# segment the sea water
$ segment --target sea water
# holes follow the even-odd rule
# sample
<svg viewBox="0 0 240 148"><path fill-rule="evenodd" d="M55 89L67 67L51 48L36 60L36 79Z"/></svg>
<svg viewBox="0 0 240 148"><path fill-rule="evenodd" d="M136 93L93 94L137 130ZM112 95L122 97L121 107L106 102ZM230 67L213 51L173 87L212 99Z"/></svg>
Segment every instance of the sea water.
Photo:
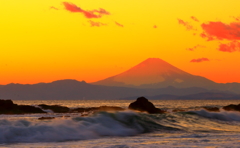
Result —
<svg viewBox="0 0 240 148"><path fill-rule="evenodd" d="M39 148L44 147L62 147L113 148L122 148L161 147L176 147L180 148L191 147L240 147L240 112L232 111L225 111L221 108L226 105L233 104L239 104L240 100L170 100L166 101L162 100L149 100L157 107L166 110L166 114L151 114L136 112L128 110L119 112L99 112L91 114L83 118L79 113L68 113L64 114L60 113L35 114L15 115L0 115L0 147L16 147L18 148L33 147ZM83 107L116 106L122 107L127 109L128 105L134 101L128 100L53 100L36 100L26 101L14 101L14 103L34 106L39 104L58 105L66 106L72 108ZM221 112L209 112L202 107L219 107ZM39 117L45 117L47 116L56 118L52 120L38 120ZM176 112L173 110L179 110Z"/></svg>

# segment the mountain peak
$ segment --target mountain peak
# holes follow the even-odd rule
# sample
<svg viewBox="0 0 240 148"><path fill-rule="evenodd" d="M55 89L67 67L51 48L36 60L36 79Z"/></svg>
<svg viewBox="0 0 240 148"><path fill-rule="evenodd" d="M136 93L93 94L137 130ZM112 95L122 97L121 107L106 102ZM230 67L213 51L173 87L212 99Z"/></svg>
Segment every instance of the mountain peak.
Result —
<svg viewBox="0 0 240 148"><path fill-rule="evenodd" d="M155 64L153 63L157 64L161 64L166 63L164 64L168 63L163 60L159 58L149 58L140 63L141 65L141 63L150 64Z"/></svg>
<svg viewBox="0 0 240 148"><path fill-rule="evenodd" d="M142 62L166 62L162 60L163 59L157 58L149 58L144 61Z"/></svg>
<svg viewBox="0 0 240 148"><path fill-rule="evenodd" d="M112 82L113 81L119 83L123 83L127 85L131 85L138 86L146 84L153 84L165 81L167 78L165 77L171 77L175 75L187 75L189 74L175 67L161 59L157 58L149 58L128 70L122 73L117 75L110 78ZM107 81L109 82L109 78ZM95 83L98 84L98 83L99 82Z"/></svg>
<svg viewBox="0 0 240 148"><path fill-rule="evenodd" d="M153 70L160 69L158 70L163 69L161 70L166 69L164 70L169 69L177 69L177 68L168 63L161 59L157 58L149 58L144 61L135 66L136 67L142 67L140 66L149 67L146 69L151 70Z"/></svg>
<svg viewBox="0 0 240 148"><path fill-rule="evenodd" d="M127 71L119 75L124 75L128 74L132 73L131 74L136 76L139 75L145 75L149 76L158 75L171 75L173 73L185 73L185 74L187 73L177 68L161 59L157 58L149 58L144 61L133 67Z"/></svg>
<svg viewBox="0 0 240 148"><path fill-rule="evenodd" d="M187 86L191 86L193 82L195 79L200 83L208 83L209 80L203 80L197 76L194 76L177 68L161 59L157 58L148 58L142 62L126 71L117 75L108 78L94 83L95 84L99 85L118 86L128 86L132 87L132 86L136 87L150 85L152 86L158 84L156 85L163 86L181 86L184 84Z"/></svg>

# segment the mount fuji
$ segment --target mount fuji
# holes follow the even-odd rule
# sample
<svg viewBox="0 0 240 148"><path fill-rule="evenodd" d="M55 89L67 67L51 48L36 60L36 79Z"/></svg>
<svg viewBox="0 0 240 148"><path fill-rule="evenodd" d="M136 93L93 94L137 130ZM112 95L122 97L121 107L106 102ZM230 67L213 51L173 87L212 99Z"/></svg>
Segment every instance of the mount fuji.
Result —
<svg viewBox="0 0 240 148"><path fill-rule="evenodd" d="M184 71L179 69L168 63L158 58L150 58L146 60L126 71L120 74L92 83L93 84L97 85L114 86L129 87L146 88L161 88L171 86L179 88L196 87L210 87L215 85L216 83L208 79L203 77L190 74Z"/></svg>

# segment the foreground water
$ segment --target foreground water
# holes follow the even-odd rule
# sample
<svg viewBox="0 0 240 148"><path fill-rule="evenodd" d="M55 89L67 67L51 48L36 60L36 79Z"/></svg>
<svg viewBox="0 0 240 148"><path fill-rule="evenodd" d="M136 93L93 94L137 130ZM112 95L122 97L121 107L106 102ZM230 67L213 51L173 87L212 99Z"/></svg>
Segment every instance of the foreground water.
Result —
<svg viewBox="0 0 240 148"><path fill-rule="evenodd" d="M86 117L81 117L80 114L58 114L54 113L42 114L10 115L0 115L0 147L76 147L100 148L105 147L113 148L166 147L240 147L240 112L228 111L221 110L220 112L209 112L203 109L203 107L220 107L231 104L239 104L240 100L171 100L167 101L159 100L150 100L159 108L165 109L169 113L163 114L149 114L130 111L116 112L103 112L95 113ZM67 100L59 101L45 101L40 100L36 101L13 101L17 104L35 105L44 103L50 105L54 104L67 106L72 108L81 107L96 107L105 105L110 106L117 106L125 108L133 101L125 100L116 100L112 101L106 100L81 100L71 101ZM57 117L53 120L37 120L43 116L52 116ZM172 112L177 109L179 112Z"/></svg>

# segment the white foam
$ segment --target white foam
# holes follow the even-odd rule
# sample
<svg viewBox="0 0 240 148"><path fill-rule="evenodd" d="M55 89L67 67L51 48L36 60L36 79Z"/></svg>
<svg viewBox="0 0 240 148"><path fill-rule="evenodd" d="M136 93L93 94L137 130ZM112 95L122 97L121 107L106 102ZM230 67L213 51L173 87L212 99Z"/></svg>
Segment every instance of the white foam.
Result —
<svg viewBox="0 0 240 148"><path fill-rule="evenodd" d="M222 120L227 121L240 121L240 112L232 111L226 111L222 110L219 112L210 112L203 109L202 110L196 111L191 111L194 112L201 116L210 118Z"/></svg>
<svg viewBox="0 0 240 148"><path fill-rule="evenodd" d="M130 112L121 112L117 113L105 113L99 114L94 117L81 117L70 119L59 119L40 121L31 122L26 120L19 120L15 121L7 120L0 120L0 143L25 142L43 142L62 141L73 140L88 139L97 138L103 136L129 136L138 134L143 132L143 128L139 125L133 121L129 121L136 115L136 113ZM123 123L126 122L126 124Z"/></svg>

